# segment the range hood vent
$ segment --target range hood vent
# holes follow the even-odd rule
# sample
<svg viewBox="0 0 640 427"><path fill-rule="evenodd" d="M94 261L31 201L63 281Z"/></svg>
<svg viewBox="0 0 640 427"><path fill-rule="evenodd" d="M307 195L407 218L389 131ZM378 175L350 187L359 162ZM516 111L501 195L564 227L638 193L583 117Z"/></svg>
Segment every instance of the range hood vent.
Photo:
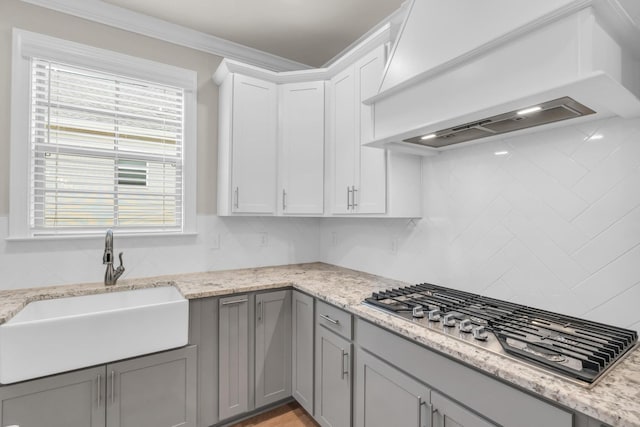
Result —
<svg viewBox="0 0 640 427"><path fill-rule="evenodd" d="M631 119L640 115L640 25L628 20L616 1L578 0L543 0L532 2L515 2L511 0L494 0L488 8L484 2L446 2L439 0L412 0L404 23L390 56L378 93L363 102L373 106L373 138L364 145L428 156L450 149L458 148L510 132L521 134L615 116ZM536 106L536 111L525 111Z"/></svg>
<svg viewBox="0 0 640 427"><path fill-rule="evenodd" d="M445 129L429 134L405 139L404 142L435 148L440 148L455 144L529 128L596 113L592 110L569 97L563 97L537 105L505 113L457 126Z"/></svg>

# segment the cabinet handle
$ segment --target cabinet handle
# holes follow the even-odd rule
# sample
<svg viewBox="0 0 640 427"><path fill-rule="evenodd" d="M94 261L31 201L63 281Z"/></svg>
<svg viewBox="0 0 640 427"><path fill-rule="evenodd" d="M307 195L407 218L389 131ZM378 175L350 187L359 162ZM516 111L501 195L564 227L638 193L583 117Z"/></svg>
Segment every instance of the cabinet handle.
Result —
<svg viewBox="0 0 640 427"><path fill-rule="evenodd" d="M245 298L245 299L236 300L232 301L226 301L222 302L222 305L230 305L237 304L241 303L246 302L249 300Z"/></svg>
<svg viewBox="0 0 640 427"><path fill-rule="evenodd" d="M349 374L349 353L342 350L343 356L343 360L342 379L346 378L344 377ZM345 361L346 359L346 363Z"/></svg>
<svg viewBox="0 0 640 427"><path fill-rule="evenodd" d="M356 189L355 186L352 186L352 209L355 209L358 205L356 202L356 194L359 190Z"/></svg>
<svg viewBox="0 0 640 427"><path fill-rule="evenodd" d="M111 390L111 397L110 395L111 404L114 404L115 400L115 372L112 370L110 374Z"/></svg>
<svg viewBox="0 0 640 427"><path fill-rule="evenodd" d="M347 210L351 209L351 190L349 186L347 186Z"/></svg>
<svg viewBox="0 0 640 427"><path fill-rule="evenodd" d="M432 419L432 414L436 412L429 403L425 401L419 396L418 398L419 402L419 427L432 427L433 420ZM423 412L426 408L425 414L423 417Z"/></svg>
<svg viewBox="0 0 640 427"><path fill-rule="evenodd" d="M332 318L327 315L321 314L320 313L320 317L326 320L331 323L336 325L340 324L339 320L332 319Z"/></svg>
<svg viewBox="0 0 640 427"><path fill-rule="evenodd" d="M236 187L235 192L235 201L234 205L236 209L239 208L239 187Z"/></svg>
<svg viewBox="0 0 640 427"><path fill-rule="evenodd" d="M287 190L283 189L282 196L282 208L284 212L286 209L286 191Z"/></svg>
<svg viewBox="0 0 640 427"><path fill-rule="evenodd" d="M263 308L262 305L262 301L259 301L258 304L258 322L261 322L262 320L262 312Z"/></svg>
<svg viewBox="0 0 640 427"><path fill-rule="evenodd" d="M101 390L102 392L101 381L101 374L98 374L97 377L97 404L98 408L101 407L101 399L102 395Z"/></svg>

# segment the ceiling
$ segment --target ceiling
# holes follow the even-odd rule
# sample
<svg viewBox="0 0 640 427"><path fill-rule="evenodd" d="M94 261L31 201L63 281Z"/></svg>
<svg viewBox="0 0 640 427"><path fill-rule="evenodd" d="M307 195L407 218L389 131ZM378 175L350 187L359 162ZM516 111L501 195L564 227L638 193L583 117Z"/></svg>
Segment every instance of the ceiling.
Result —
<svg viewBox="0 0 640 427"><path fill-rule="evenodd" d="M321 66L338 54L374 26L390 15L400 7L404 0L179 0L103 0L108 3L158 18L282 57L315 67Z"/></svg>

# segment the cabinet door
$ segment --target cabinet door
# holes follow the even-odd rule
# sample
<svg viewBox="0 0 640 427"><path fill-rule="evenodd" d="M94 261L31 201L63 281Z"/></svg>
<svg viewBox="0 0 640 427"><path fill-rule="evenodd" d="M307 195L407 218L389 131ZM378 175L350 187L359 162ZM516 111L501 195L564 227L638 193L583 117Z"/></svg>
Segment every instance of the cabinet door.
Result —
<svg viewBox="0 0 640 427"><path fill-rule="evenodd" d="M352 191L355 185L355 169L357 165L357 158L359 154L356 149L356 115L355 92L355 79L353 67L349 68L336 76L330 81L331 97L329 105L330 122L329 126L331 154L332 206L332 213L342 214L353 212L352 203Z"/></svg>
<svg viewBox="0 0 640 427"><path fill-rule="evenodd" d="M237 213L252 213L271 214L275 213L276 188L276 143L277 107L276 84L240 75L234 75L232 123L232 212Z"/></svg>
<svg viewBox="0 0 640 427"><path fill-rule="evenodd" d="M467 409L459 405L442 395L436 392L432 392L431 396L431 400L433 411L434 427L495 427L495 425L489 422Z"/></svg>
<svg viewBox="0 0 640 427"><path fill-rule="evenodd" d="M313 381L314 377L313 360L313 351L314 347L313 332L314 311L313 304L313 298L294 290L292 300L292 392L293 396L297 401L308 413L313 414Z"/></svg>
<svg viewBox="0 0 640 427"><path fill-rule="evenodd" d="M373 106L361 102L377 94L383 74L385 59L385 51L384 46L380 46L355 64L357 88L359 135L358 145L359 155L359 179L355 199L356 209L359 214L386 213L386 153L383 149L367 147L361 145L373 140L374 136L373 125Z"/></svg>
<svg viewBox="0 0 640 427"><path fill-rule="evenodd" d="M241 295L221 299L219 304L219 371L218 375L219 381L219 416L220 420L244 413L249 409L248 371L249 351L248 295Z"/></svg>
<svg viewBox="0 0 640 427"><path fill-rule="evenodd" d="M317 330L316 351L315 402L315 418L323 427L349 427L351 423L351 396L352 372L351 368L352 350L350 342L319 326Z"/></svg>
<svg viewBox="0 0 640 427"><path fill-rule="evenodd" d="M279 102L281 114L280 148L281 158L281 189L278 194L281 209L283 214L322 214L324 202L324 82L310 82L306 83L287 84L280 86L280 95Z"/></svg>
<svg viewBox="0 0 640 427"><path fill-rule="evenodd" d="M385 427L392 426L415 427L431 427L430 389L427 387L388 364L363 351L358 351L357 358L356 411L355 415L357 427Z"/></svg>
<svg viewBox="0 0 640 427"><path fill-rule="evenodd" d="M107 365L107 427L196 427L196 397L197 385L196 346L189 346L177 350L153 354L149 356L132 359Z"/></svg>
<svg viewBox="0 0 640 427"><path fill-rule="evenodd" d="M41 379L0 387L0 426L41 427L105 427L104 366L94 368L53 376Z"/></svg>
<svg viewBox="0 0 640 427"><path fill-rule="evenodd" d="M291 291L280 291L260 294L256 295L255 372L255 399L256 407L260 407L291 396Z"/></svg>

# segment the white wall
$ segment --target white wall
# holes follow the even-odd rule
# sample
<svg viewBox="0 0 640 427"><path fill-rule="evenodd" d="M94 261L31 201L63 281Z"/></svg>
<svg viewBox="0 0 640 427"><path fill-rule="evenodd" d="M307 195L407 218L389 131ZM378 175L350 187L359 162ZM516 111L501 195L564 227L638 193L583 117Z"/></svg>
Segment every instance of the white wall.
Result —
<svg viewBox="0 0 640 427"><path fill-rule="evenodd" d="M198 215L198 235L186 237L120 237L114 234L114 249L116 253L124 252L124 264L126 269L122 279L155 276L159 275L288 264L319 261L319 220L310 218L226 218L209 215ZM99 282L103 280L105 267L102 263L104 247L104 238L25 242L7 241L7 217L0 217L0 290L90 282Z"/></svg>
<svg viewBox="0 0 640 427"><path fill-rule="evenodd" d="M412 282L429 282L488 295L546 309L640 330L640 311L636 308L640 297L640 120L608 119L456 149L424 160L424 218L419 221L323 219L321 231L322 261ZM603 135L603 139L585 140L594 133ZM509 155L495 156L496 151L508 151Z"/></svg>

